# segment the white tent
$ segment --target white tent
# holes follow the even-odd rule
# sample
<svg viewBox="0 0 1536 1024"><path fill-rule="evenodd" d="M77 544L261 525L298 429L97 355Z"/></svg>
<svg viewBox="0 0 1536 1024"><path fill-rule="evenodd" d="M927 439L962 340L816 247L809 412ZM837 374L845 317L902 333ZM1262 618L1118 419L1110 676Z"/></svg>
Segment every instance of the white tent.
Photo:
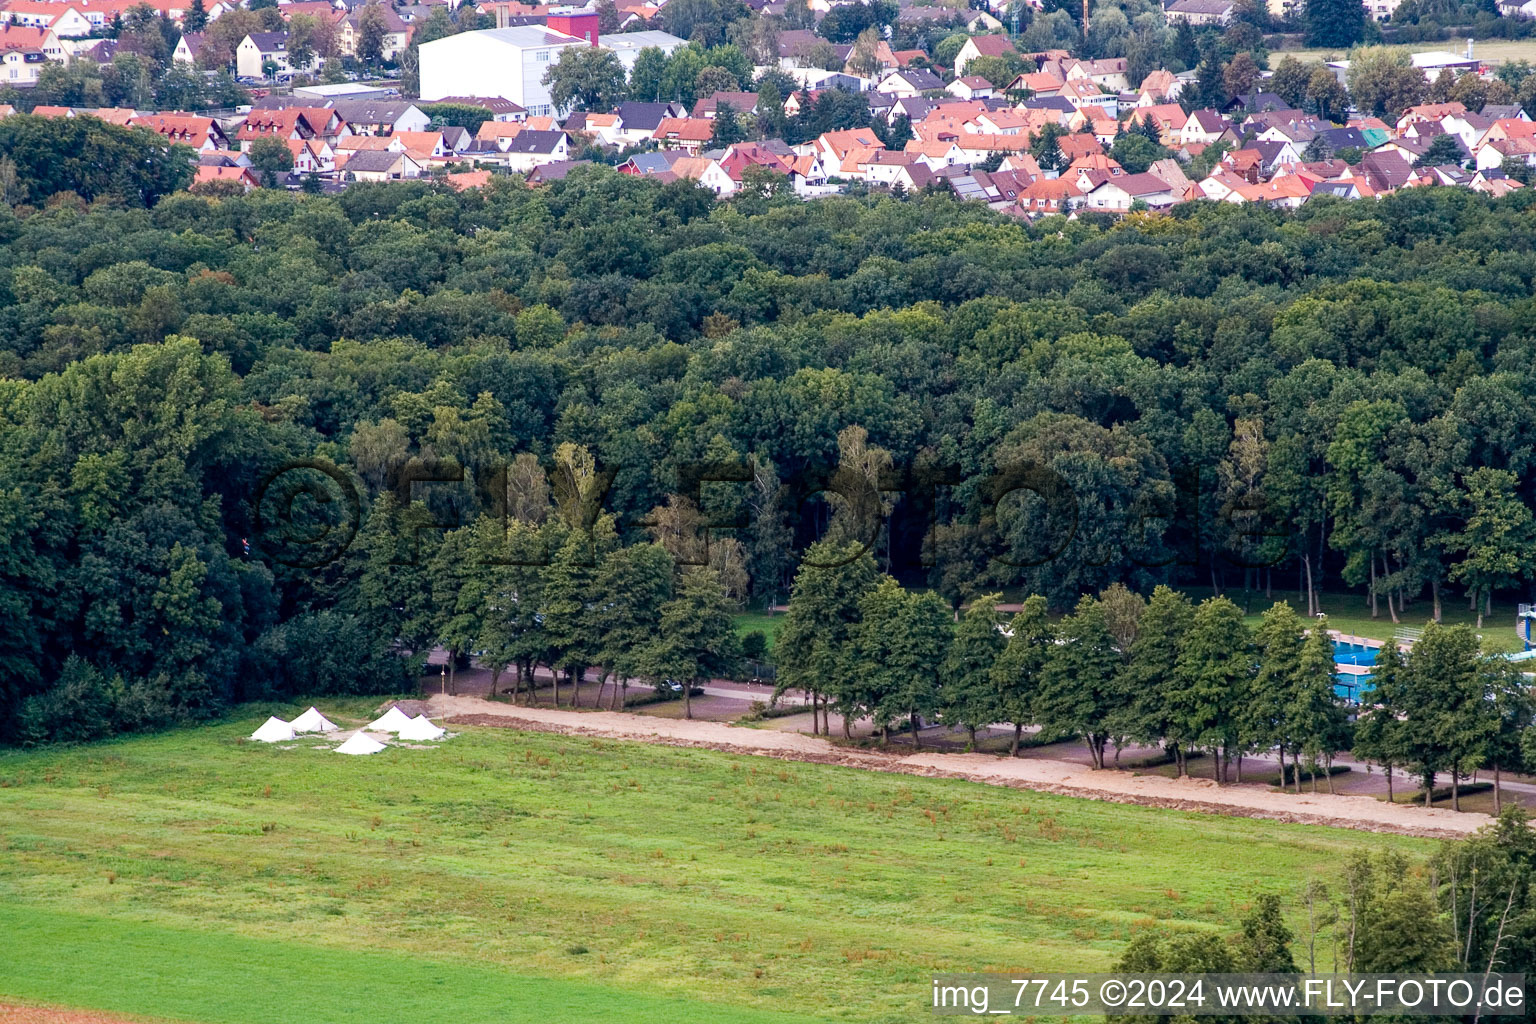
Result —
<svg viewBox="0 0 1536 1024"><path fill-rule="evenodd" d="M400 728L398 735L400 739L413 741L424 740L436 740L446 735L446 730L437 726L424 716L419 715Z"/></svg>
<svg viewBox="0 0 1536 1024"><path fill-rule="evenodd" d="M376 753L386 749L386 745L373 739L362 732L358 732L346 741L336 748L336 752L353 755L362 755Z"/></svg>
<svg viewBox="0 0 1536 1024"><path fill-rule="evenodd" d="M269 743L288 741L295 739L295 733L290 724L275 717L269 717L264 724L251 735L252 740Z"/></svg>
<svg viewBox="0 0 1536 1024"><path fill-rule="evenodd" d="M392 705L388 712L365 727L370 731L397 732L410 721L409 717L399 710L398 706Z"/></svg>
<svg viewBox="0 0 1536 1024"><path fill-rule="evenodd" d="M338 731L338 726L325 718L315 707L311 707L291 722L290 726L295 733L321 733Z"/></svg>

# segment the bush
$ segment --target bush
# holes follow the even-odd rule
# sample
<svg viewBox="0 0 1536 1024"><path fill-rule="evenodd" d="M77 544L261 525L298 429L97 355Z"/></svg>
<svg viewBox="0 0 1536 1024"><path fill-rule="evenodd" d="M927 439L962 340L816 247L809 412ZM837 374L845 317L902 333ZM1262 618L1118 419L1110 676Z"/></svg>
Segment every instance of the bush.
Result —
<svg viewBox="0 0 1536 1024"><path fill-rule="evenodd" d="M767 636L763 630L753 630L744 635L741 640L741 649L743 657L748 661L757 662L762 661L767 651Z"/></svg>
<svg viewBox="0 0 1536 1024"><path fill-rule="evenodd" d="M269 630L255 643L251 669L242 680L242 700L277 699L293 696L398 693L415 689L404 659L391 652L377 650L364 625L354 615L328 610L301 614Z"/></svg>
<svg viewBox="0 0 1536 1024"><path fill-rule="evenodd" d="M49 690L24 699L19 712L19 731L22 742L32 744L47 742L84 742L104 737L119 729L120 706L127 702L128 690L120 676L109 677L76 655L66 661L58 682Z"/></svg>

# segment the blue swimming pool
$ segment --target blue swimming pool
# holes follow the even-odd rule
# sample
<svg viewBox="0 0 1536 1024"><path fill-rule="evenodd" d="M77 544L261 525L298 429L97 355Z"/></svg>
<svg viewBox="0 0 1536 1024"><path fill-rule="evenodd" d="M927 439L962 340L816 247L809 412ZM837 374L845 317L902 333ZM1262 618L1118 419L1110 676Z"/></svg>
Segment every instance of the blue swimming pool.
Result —
<svg viewBox="0 0 1536 1024"><path fill-rule="evenodd" d="M1375 647L1335 640L1333 644L1334 659L1337 666L1363 667L1374 665L1380 649ZM1358 704L1363 694L1371 690L1371 676L1364 673L1339 671L1336 675L1334 691L1342 700Z"/></svg>
<svg viewBox="0 0 1536 1024"><path fill-rule="evenodd" d="M1358 665L1373 665L1379 652L1379 648L1370 648L1334 641L1334 661L1339 664Z"/></svg>

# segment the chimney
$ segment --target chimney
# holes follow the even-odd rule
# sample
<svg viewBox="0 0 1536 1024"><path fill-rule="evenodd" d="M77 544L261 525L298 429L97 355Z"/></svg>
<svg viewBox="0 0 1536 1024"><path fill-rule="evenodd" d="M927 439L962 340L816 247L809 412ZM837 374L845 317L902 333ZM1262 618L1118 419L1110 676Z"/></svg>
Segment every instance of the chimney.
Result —
<svg viewBox="0 0 1536 1024"><path fill-rule="evenodd" d="M1085 41L1086 41L1089 30L1089 0L1083 0L1082 5L1082 31Z"/></svg>
<svg viewBox="0 0 1536 1024"><path fill-rule="evenodd" d="M1474 39L1468 36L1466 47L1466 58L1469 60L1474 59Z"/></svg>

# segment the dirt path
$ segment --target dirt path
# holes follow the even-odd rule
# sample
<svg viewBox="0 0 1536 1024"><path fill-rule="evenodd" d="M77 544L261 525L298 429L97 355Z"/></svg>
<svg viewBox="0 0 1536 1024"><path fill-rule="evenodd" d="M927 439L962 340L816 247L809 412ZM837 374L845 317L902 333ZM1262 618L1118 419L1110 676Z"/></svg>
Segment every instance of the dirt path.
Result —
<svg viewBox="0 0 1536 1024"><path fill-rule="evenodd" d="M1078 797L1194 811L1430 837L1461 837L1492 821L1484 814L1388 804L1373 797L1323 794L1284 794L1259 786L1217 786L1209 780L1167 778L1120 771L1094 771L1070 762L1028 757L1009 759L986 754L922 753L885 753L841 748L820 737L694 720L663 719L611 712L587 712L513 706L469 696L433 696L429 702L434 717L451 717L458 722L696 747L889 772L956 778Z"/></svg>
<svg viewBox="0 0 1536 1024"><path fill-rule="evenodd" d="M144 1018L133 1019L91 1011L84 1011L42 1007L26 1007L0 1003L0 1024L144 1024Z"/></svg>

